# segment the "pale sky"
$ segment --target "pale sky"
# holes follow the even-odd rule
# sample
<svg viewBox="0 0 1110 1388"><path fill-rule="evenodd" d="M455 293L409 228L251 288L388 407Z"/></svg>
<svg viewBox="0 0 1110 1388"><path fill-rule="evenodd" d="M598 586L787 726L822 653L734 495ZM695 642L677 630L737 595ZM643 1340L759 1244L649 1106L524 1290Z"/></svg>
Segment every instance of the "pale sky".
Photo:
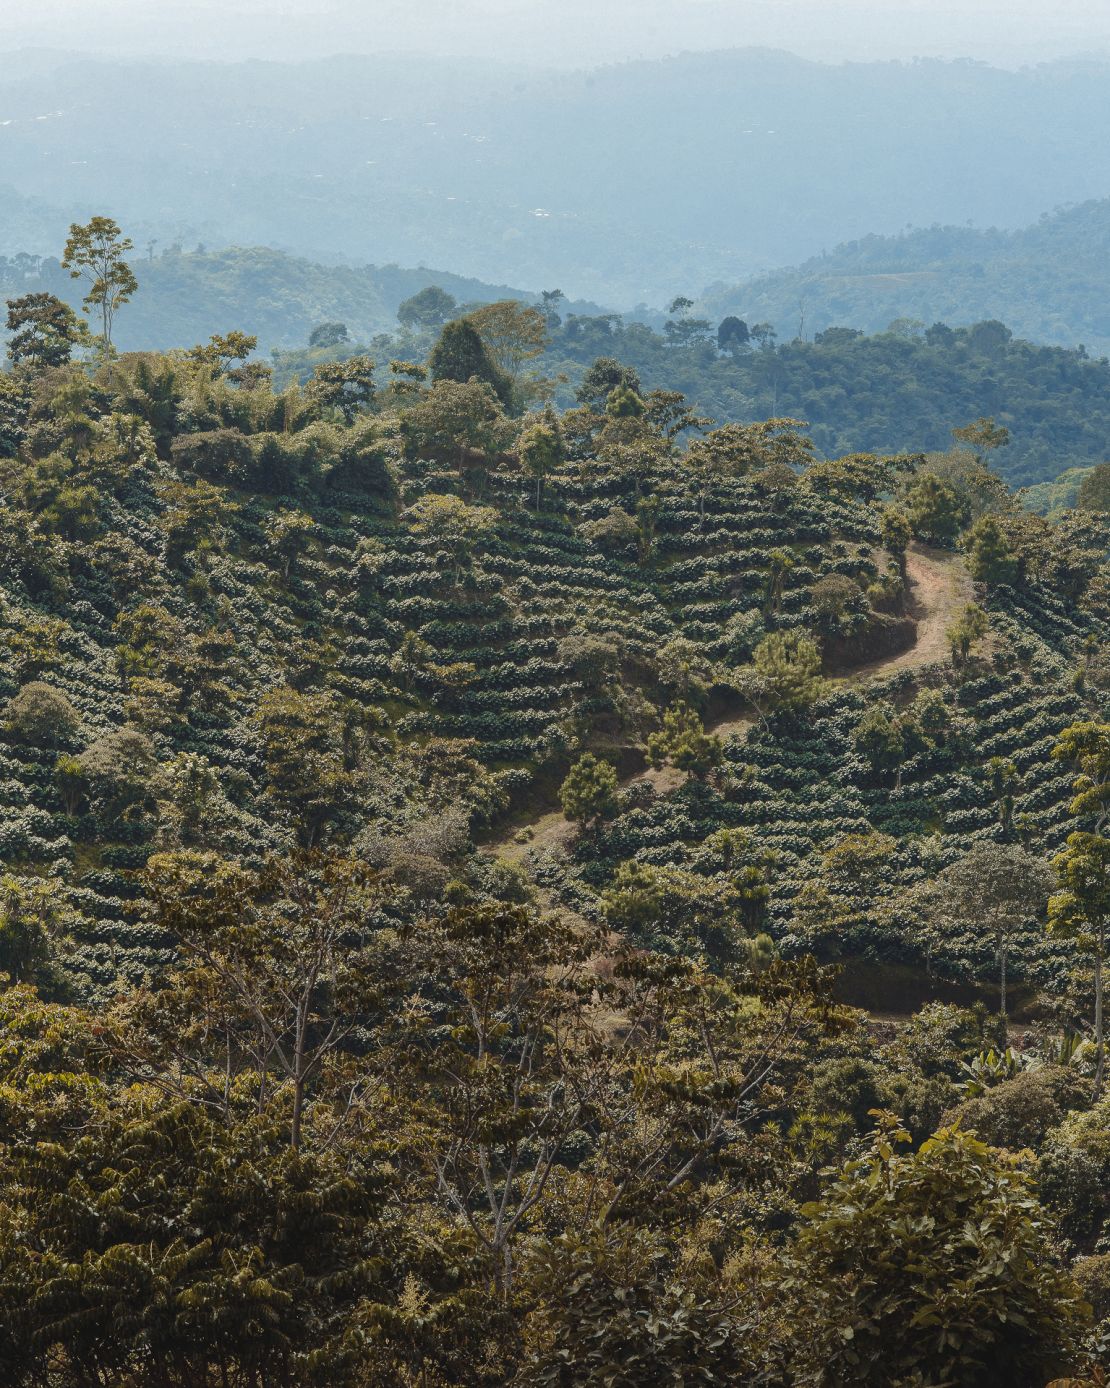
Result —
<svg viewBox="0 0 1110 1388"><path fill-rule="evenodd" d="M1110 54L1110 0L0 0L0 49L42 47L226 59L262 58L279 59L404 50L453 57L494 57L516 62L583 66L696 49L769 46L828 61L926 56L970 57L1010 67L1081 53Z"/></svg>

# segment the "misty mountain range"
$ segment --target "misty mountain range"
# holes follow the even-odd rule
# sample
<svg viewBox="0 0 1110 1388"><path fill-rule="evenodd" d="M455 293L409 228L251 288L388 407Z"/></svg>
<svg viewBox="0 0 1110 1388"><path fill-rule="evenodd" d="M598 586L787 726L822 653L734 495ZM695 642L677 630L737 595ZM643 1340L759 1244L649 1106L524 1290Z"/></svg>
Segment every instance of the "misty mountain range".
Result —
<svg viewBox="0 0 1110 1388"><path fill-rule="evenodd" d="M808 259L850 240L939 223L1013 229L1035 221L1045 210L1110 194L1110 62L1057 62L1013 73L970 62L818 64L777 52L745 50L628 63L577 73L432 59L340 58L300 64L100 60L48 53L8 56L0 86L0 250L57 253L69 220L108 211L145 244L266 245L323 262L429 264L491 282L552 288L612 305L652 304Z"/></svg>

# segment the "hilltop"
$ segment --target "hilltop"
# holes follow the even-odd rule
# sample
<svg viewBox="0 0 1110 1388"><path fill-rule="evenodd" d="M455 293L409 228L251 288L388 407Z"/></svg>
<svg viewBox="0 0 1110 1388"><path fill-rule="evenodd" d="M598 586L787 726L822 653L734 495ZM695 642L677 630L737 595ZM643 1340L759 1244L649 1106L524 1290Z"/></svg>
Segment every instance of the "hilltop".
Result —
<svg viewBox="0 0 1110 1388"><path fill-rule="evenodd" d="M1095 356L1110 351L1110 277L1105 250L1110 234L1110 199L1104 198L1061 209L1017 230L933 226L850 241L792 268L772 272L739 285L716 284L706 291L699 310L719 318L731 313L775 324L781 333L795 332L801 314L810 335L836 324L878 333L896 319L920 320L923 328L939 320L956 328L985 319L1002 319L1020 338L1072 348L1081 342Z"/></svg>

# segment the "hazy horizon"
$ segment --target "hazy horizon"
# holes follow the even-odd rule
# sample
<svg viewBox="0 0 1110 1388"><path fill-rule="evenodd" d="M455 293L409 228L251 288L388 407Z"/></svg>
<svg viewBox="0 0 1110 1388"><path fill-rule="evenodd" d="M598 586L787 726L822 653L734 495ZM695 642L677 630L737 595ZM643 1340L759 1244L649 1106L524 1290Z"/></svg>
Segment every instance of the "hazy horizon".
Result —
<svg viewBox="0 0 1110 1388"><path fill-rule="evenodd" d="M427 0L417 8L401 0L285 0L196 0L152 6L144 0L38 0L32 13L0 13L0 50L43 48L80 52L240 61L252 59L292 60L350 54L402 52L466 60L480 57L541 66L580 67L725 48L770 47L822 62L966 58L1008 68L1068 57L1110 55L1110 8L1098 0L1058 0L1049 19L1040 0L945 0L905 0L895 4L871 0L641 0L609 0L601 6L582 0Z"/></svg>

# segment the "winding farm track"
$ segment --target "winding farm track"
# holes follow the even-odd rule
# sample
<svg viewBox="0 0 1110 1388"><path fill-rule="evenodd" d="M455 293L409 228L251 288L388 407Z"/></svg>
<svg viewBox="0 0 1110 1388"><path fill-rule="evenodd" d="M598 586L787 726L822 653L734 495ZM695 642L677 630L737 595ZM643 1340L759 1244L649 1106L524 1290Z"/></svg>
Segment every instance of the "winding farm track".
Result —
<svg viewBox="0 0 1110 1388"><path fill-rule="evenodd" d="M944 661L950 652L946 632L974 597L972 582L960 556L914 542L907 551L908 612L918 624L911 647L891 657L857 666L840 677L853 682L884 676L901 669L918 668ZM500 861L527 866L528 855L534 850L560 849L572 842L576 827L565 819L560 809L553 809L529 821L514 823L484 847ZM670 766L657 770L650 768L622 779L622 790L643 784L650 785L659 796L679 788L688 777ZM754 720L750 718L730 716L709 725L709 729L723 739L746 736ZM554 906L542 889L539 894L544 904Z"/></svg>

